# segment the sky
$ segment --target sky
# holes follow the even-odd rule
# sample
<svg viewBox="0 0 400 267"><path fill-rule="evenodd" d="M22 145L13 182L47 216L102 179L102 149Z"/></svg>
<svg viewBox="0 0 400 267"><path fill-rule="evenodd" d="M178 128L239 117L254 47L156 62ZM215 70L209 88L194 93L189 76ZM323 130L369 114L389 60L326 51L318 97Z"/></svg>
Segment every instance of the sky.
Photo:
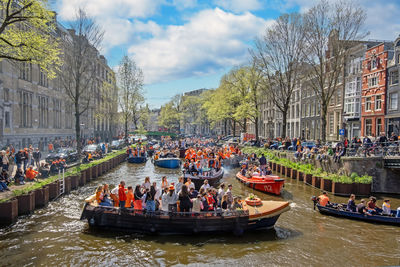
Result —
<svg viewBox="0 0 400 267"><path fill-rule="evenodd" d="M232 67L248 63L249 57L248 50L252 47L254 39L261 36L265 30L281 13L296 12L303 12L315 4L318 0L55 0L51 6L58 12L58 19L65 27L74 18L77 8L81 7L101 26L105 33L100 51L107 59L109 65L116 70L122 57L127 55L133 58L144 74L144 86L146 101L153 108L160 107L176 94L202 88L217 88L221 79ZM400 0L356 0L367 12L366 28L370 33L367 39L394 40L400 33Z"/></svg>

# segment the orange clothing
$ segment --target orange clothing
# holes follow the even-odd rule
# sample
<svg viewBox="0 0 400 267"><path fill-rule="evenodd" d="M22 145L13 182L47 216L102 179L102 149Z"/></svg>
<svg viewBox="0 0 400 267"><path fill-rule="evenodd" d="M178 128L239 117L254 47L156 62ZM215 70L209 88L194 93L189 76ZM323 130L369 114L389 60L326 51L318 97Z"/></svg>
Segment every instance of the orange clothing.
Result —
<svg viewBox="0 0 400 267"><path fill-rule="evenodd" d="M134 198L133 192L128 191L128 193L126 195L126 200L125 207L129 208L132 207L132 202Z"/></svg>
<svg viewBox="0 0 400 267"><path fill-rule="evenodd" d="M119 201L125 201L127 198L125 191L125 190L124 186L119 185L118 193Z"/></svg>
<svg viewBox="0 0 400 267"><path fill-rule="evenodd" d="M53 145L51 142L48 146L48 150L51 151L53 150Z"/></svg>
<svg viewBox="0 0 400 267"><path fill-rule="evenodd" d="M136 210L140 210L144 209L142 207L142 201L140 198L139 200L135 200L134 203L134 209Z"/></svg>
<svg viewBox="0 0 400 267"><path fill-rule="evenodd" d="M321 206L325 206L327 205L329 201L329 197L325 195L320 195L319 198L319 203Z"/></svg>
<svg viewBox="0 0 400 267"><path fill-rule="evenodd" d="M33 179L36 178L36 175L37 177L38 172L30 168L27 169L25 174L27 179L31 180L35 180Z"/></svg>
<svg viewBox="0 0 400 267"><path fill-rule="evenodd" d="M101 203L101 197L100 199L101 195L101 191L97 192L96 193L96 199L97 203Z"/></svg>
<svg viewBox="0 0 400 267"><path fill-rule="evenodd" d="M117 195L113 194L110 194L111 199L114 201L114 207L119 207L119 201Z"/></svg>

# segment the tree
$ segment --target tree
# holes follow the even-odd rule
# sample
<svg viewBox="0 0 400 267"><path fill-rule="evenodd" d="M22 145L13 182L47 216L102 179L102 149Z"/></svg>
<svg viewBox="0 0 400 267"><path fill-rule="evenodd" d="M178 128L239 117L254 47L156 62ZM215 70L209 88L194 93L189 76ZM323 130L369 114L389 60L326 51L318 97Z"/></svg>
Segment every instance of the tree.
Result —
<svg viewBox="0 0 400 267"><path fill-rule="evenodd" d="M60 55L59 40L55 36L56 23L55 22L55 13L47 9L47 0L0 0L1 19L0 32L0 59L8 59L21 62L28 62L41 65L39 66L47 73L49 78L55 78L56 70L60 64Z"/></svg>
<svg viewBox="0 0 400 267"><path fill-rule="evenodd" d="M88 109L93 95L99 94L96 77L96 64L92 61L98 57L98 50L103 38L103 32L97 24L90 18L86 14L83 10L78 9L74 22L70 24L70 31L64 35L63 50L63 64L58 74L62 86L67 96L71 101L74 107L75 123L75 130L78 154L80 154L82 146L81 137L81 117Z"/></svg>
<svg viewBox="0 0 400 267"><path fill-rule="evenodd" d="M330 2L332 1L322 0L305 14L305 32L306 48L304 49L305 61L309 64L310 68L306 72L307 76L307 80L319 99L321 110L321 138L324 143L326 141L327 111L329 105L332 97L336 91L339 83L343 76L345 59L349 56L349 48L368 34L361 29L365 21L366 15L365 11L352 2L348 1Z"/></svg>
<svg viewBox="0 0 400 267"><path fill-rule="evenodd" d="M170 101L161 107L159 119L159 125L171 130L172 129L176 129L174 130L180 131L180 122L182 114L181 113L180 101L180 97L181 96L177 95Z"/></svg>
<svg viewBox="0 0 400 267"><path fill-rule="evenodd" d="M264 36L260 39L256 39L256 49L250 52L258 66L265 76L267 84L264 87L273 103L282 114L283 124L283 138L286 134L287 122L287 117L293 92L296 88L296 84L300 78L303 63L305 42L305 33L303 20L303 16L297 13L284 14L279 17L274 24L267 28Z"/></svg>
<svg viewBox="0 0 400 267"><path fill-rule="evenodd" d="M95 117L101 121L105 123L108 134L108 140L112 140L113 127L117 118L117 108L118 104L117 93L117 89L116 87L114 73L110 73L110 78L103 82L98 95L100 100L97 104Z"/></svg>
<svg viewBox="0 0 400 267"><path fill-rule="evenodd" d="M124 56L121 60L117 75L118 95L118 99L125 130L125 139L128 135L128 125L129 121L134 121L136 128L138 125L140 106L144 101L143 92L143 73L141 69L136 65L135 61L127 56Z"/></svg>

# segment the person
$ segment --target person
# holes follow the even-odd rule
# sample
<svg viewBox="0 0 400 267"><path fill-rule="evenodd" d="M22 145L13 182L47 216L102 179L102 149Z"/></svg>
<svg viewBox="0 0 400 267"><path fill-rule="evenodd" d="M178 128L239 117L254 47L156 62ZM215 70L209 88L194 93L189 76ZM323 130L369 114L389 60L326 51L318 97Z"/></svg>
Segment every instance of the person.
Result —
<svg viewBox="0 0 400 267"><path fill-rule="evenodd" d="M371 196L368 203L367 204L367 210L370 214L374 214L377 213L376 200L376 198L372 196Z"/></svg>
<svg viewBox="0 0 400 267"><path fill-rule="evenodd" d="M125 207L125 203L127 199L127 196L126 195L124 185L125 187L125 182L123 181L121 181L119 185L118 194L119 204L120 208L124 208Z"/></svg>
<svg viewBox="0 0 400 267"><path fill-rule="evenodd" d="M114 207L118 207L119 206L118 193L118 186L116 186L111 190L110 197L113 201L114 205Z"/></svg>
<svg viewBox="0 0 400 267"><path fill-rule="evenodd" d="M151 186L150 177L146 176L148 177L145 177L145 180L143 184L142 183L142 187L145 189L149 189L149 191Z"/></svg>
<svg viewBox="0 0 400 267"><path fill-rule="evenodd" d="M178 197L176 193L175 194L175 189L173 185L170 185L169 188L169 193L168 193L166 198L168 205L168 211L171 212L176 212L177 210L177 203Z"/></svg>
<svg viewBox="0 0 400 267"><path fill-rule="evenodd" d="M133 188L132 186L128 186L128 192L126 193L126 197L125 208L132 208L133 206L134 197Z"/></svg>
<svg viewBox="0 0 400 267"><path fill-rule="evenodd" d="M0 175L0 192L7 191L9 191L10 190L7 185L8 181L7 173L6 170L3 169L1 174Z"/></svg>
<svg viewBox="0 0 400 267"><path fill-rule="evenodd" d="M192 188L195 189L195 185L194 184L191 180L191 178L187 178L187 182L184 184L190 189Z"/></svg>
<svg viewBox="0 0 400 267"><path fill-rule="evenodd" d="M28 180L29 178L29 181L34 181L37 176L38 172L34 170L33 171L33 167L31 164L27 170L26 169L25 175Z"/></svg>
<svg viewBox="0 0 400 267"><path fill-rule="evenodd" d="M208 211L209 209L209 207L207 198L207 194L203 189L203 193L201 195L202 207L203 205L202 211Z"/></svg>
<svg viewBox="0 0 400 267"><path fill-rule="evenodd" d="M365 214L367 212L366 208L365 201L364 199L361 199L360 204L359 203L356 207L356 211L359 213Z"/></svg>
<svg viewBox="0 0 400 267"><path fill-rule="evenodd" d="M183 212L190 212L191 207L192 209L192 203L189 194L188 189L186 185L183 185L179 193L179 197L180 205L179 203L180 211Z"/></svg>
<svg viewBox="0 0 400 267"><path fill-rule="evenodd" d="M400 218L400 207L398 207L397 210L396 217L399 218Z"/></svg>
<svg viewBox="0 0 400 267"><path fill-rule="evenodd" d="M98 185L95 196L97 204L100 204L102 200L102 191L103 187L100 185L99 187Z"/></svg>
<svg viewBox="0 0 400 267"><path fill-rule="evenodd" d="M21 185L25 184L24 179L25 178L22 169L18 168L14 177L15 184L16 183Z"/></svg>
<svg viewBox="0 0 400 267"><path fill-rule="evenodd" d="M267 161L265 157L263 153L260 159L259 158L260 168L260 176L266 175L265 174L266 169Z"/></svg>
<svg viewBox="0 0 400 267"><path fill-rule="evenodd" d="M241 209L243 208L241 203L239 203L239 199L238 197L234 197L233 203L231 207L231 210Z"/></svg>
<svg viewBox="0 0 400 267"><path fill-rule="evenodd" d="M385 199L382 205L382 214L385 215L391 215L390 199L389 201L389 199Z"/></svg>
<svg viewBox="0 0 400 267"><path fill-rule="evenodd" d="M102 191L102 196L100 205L105 206L112 206L111 204L111 200L109 198L110 193L109 190L109 185L107 184L103 184Z"/></svg>
<svg viewBox="0 0 400 267"><path fill-rule="evenodd" d="M139 211L143 209L142 202L143 193L141 191L141 187L140 185L136 185L134 193L134 209Z"/></svg>
<svg viewBox="0 0 400 267"><path fill-rule="evenodd" d="M41 152L40 153L39 148L35 148L37 149L33 152L33 156L34 162L37 168L40 166Z"/></svg>
<svg viewBox="0 0 400 267"><path fill-rule="evenodd" d="M184 185L184 180L182 176L178 178L178 182L175 187L176 188L176 192L179 194L183 185Z"/></svg>
<svg viewBox="0 0 400 267"><path fill-rule="evenodd" d="M205 179L203 183L203 184L200 189L203 188L204 188L205 192L206 191L210 188L210 186L207 179Z"/></svg>
<svg viewBox="0 0 400 267"><path fill-rule="evenodd" d="M198 215L199 212L200 214L200 211L204 209L202 199L202 197L199 193L196 198L193 200L192 207L192 212L196 214L194 215Z"/></svg>
<svg viewBox="0 0 400 267"><path fill-rule="evenodd" d="M47 163L42 163L39 168L40 177L43 178L48 178L50 173L50 165Z"/></svg>
<svg viewBox="0 0 400 267"><path fill-rule="evenodd" d="M17 169L19 169L23 166L22 165L24 158L23 150L19 150L16 155L15 157L15 161L17 165Z"/></svg>
<svg viewBox="0 0 400 267"><path fill-rule="evenodd" d="M197 197L199 193L198 191L193 188L190 188L189 193L190 198L193 199Z"/></svg>
<svg viewBox="0 0 400 267"><path fill-rule="evenodd" d="M168 180L167 182L167 177L165 176L162 177L161 189L163 190L168 189L169 185Z"/></svg>
<svg viewBox="0 0 400 267"><path fill-rule="evenodd" d="M2 169L8 171L9 167L9 156L7 152L5 151L1 151L1 157Z"/></svg>
<svg viewBox="0 0 400 267"><path fill-rule="evenodd" d="M228 186L228 189L226 193L227 195L227 200L228 206L231 206L233 203L232 187L232 186L230 183Z"/></svg>
<svg viewBox="0 0 400 267"><path fill-rule="evenodd" d="M223 182L220 186L220 187L218 191L217 197L218 201L218 207L221 207L222 199L225 194L225 185Z"/></svg>
<svg viewBox="0 0 400 267"><path fill-rule="evenodd" d="M166 189L164 190L163 191L161 203L161 210L164 212L168 212L168 190Z"/></svg>
<svg viewBox="0 0 400 267"><path fill-rule="evenodd" d="M213 211L215 208L216 201L215 200L212 193L212 189L210 189L212 188L208 189L206 197L208 205L208 209L209 211Z"/></svg>
<svg viewBox="0 0 400 267"><path fill-rule="evenodd" d="M266 171L266 175L271 175L272 174L272 170L270 166L268 166Z"/></svg>
<svg viewBox="0 0 400 267"><path fill-rule="evenodd" d="M156 190L153 185L150 188L149 192L146 193L146 211L149 212L154 212L155 210L156 205L155 204L155 200L154 198L156 194Z"/></svg>
<svg viewBox="0 0 400 267"><path fill-rule="evenodd" d="M228 197L227 194L224 194L221 201L221 206L222 210L227 210L228 208L228 200L227 202Z"/></svg>
<svg viewBox="0 0 400 267"><path fill-rule="evenodd" d="M329 197L328 197L326 192L325 191L322 193L323 194L318 197L319 203L322 206L327 206L329 203Z"/></svg>
<svg viewBox="0 0 400 267"><path fill-rule="evenodd" d="M355 195L353 194L351 194L347 204L347 210L354 212L355 212L357 207L355 203Z"/></svg>

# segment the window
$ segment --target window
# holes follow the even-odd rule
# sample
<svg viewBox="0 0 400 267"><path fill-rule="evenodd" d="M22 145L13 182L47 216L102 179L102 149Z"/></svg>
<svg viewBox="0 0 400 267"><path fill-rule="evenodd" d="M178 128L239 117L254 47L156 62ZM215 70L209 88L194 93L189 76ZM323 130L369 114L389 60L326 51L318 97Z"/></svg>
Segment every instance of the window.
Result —
<svg viewBox="0 0 400 267"><path fill-rule="evenodd" d="M390 94L389 95L389 109L392 110L397 110L398 108L398 93L392 93Z"/></svg>
<svg viewBox="0 0 400 267"><path fill-rule="evenodd" d="M10 101L9 94L9 89L8 88L4 88L4 102L9 102Z"/></svg>
<svg viewBox="0 0 400 267"><path fill-rule="evenodd" d="M382 97L381 95L377 95L376 97L375 95L375 110L381 110L382 108Z"/></svg>
<svg viewBox="0 0 400 267"><path fill-rule="evenodd" d="M299 113L299 106L297 103L296 108L296 118L299 118L300 114Z"/></svg>
<svg viewBox="0 0 400 267"><path fill-rule="evenodd" d="M53 127L56 128L61 128L61 101L57 99L53 99Z"/></svg>
<svg viewBox="0 0 400 267"><path fill-rule="evenodd" d="M367 136L371 136L372 134L372 119L365 119L365 135Z"/></svg>
<svg viewBox="0 0 400 267"><path fill-rule="evenodd" d="M371 67L372 69L376 69L377 67L377 60L380 60L378 59L373 59L371 62Z"/></svg>
<svg viewBox="0 0 400 267"><path fill-rule="evenodd" d="M380 135L382 131L382 120L381 118L377 118L376 123L376 136Z"/></svg>
<svg viewBox="0 0 400 267"><path fill-rule="evenodd" d="M39 127L42 128L46 128L48 127L49 117L48 102L49 102L47 97L42 96L38 96L39 108Z"/></svg>
<svg viewBox="0 0 400 267"><path fill-rule="evenodd" d="M31 127L32 125L32 93L21 91L19 93L19 99L20 119L20 126L23 127Z"/></svg>
<svg viewBox="0 0 400 267"><path fill-rule="evenodd" d="M399 82L399 74L397 69L396 71L394 71L390 72L389 77L389 84L391 85L398 84Z"/></svg>
<svg viewBox="0 0 400 267"><path fill-rule="evenodd" d="M373 77L369 77L368 80L368 85L369 87L373 87L378 85L379 80L377 76L371 76Z"/></svg>
<svg viewBox="0 0 400 267"><path fill-rule="evenodd" d="M41 67L39 65L39 85L43 86L44 87L48 87L48 80L47 75Z"/></svg>
<svg viewBox="0 0 400 267"><path fill-rule="evenodd" d="M65 111L65 128L68 129L72 129L72 105L67 103L66 102Z"/></svg>
<svg viewBox="0 0 400 267"><path fill-rule="evenodd" d="M334 131L334 115L335 114L331 113L329 115L329 132L331 135Z"/></svg>
<svg viewBox="0 0 400 267"><path fill-rule="evenodd" d="M19 78L24 80L31 81L32 79L32 67L31 63L22 62L21 64L20 62L20 69Z"/></svg>
<svg viewBox="0 0 400 267"><path fill-rule="evenodd" d="M337 94L336 105L341 105L341 89L339 89L338 91L337 89Z"/></svg>
<svg viewBox="0 0 400 267"><path fill-rule="evenodd" d="M371 106L372 100L371 102L371 97L367 97L365 101L365 111L371 111Z"/></svg>
<svg viewBox="0 0 400 267"><path fill-rule="evenodd" d="M9 111L5 111L4 115L5 117L5 128L10 128L10 113Z"/></svg>

